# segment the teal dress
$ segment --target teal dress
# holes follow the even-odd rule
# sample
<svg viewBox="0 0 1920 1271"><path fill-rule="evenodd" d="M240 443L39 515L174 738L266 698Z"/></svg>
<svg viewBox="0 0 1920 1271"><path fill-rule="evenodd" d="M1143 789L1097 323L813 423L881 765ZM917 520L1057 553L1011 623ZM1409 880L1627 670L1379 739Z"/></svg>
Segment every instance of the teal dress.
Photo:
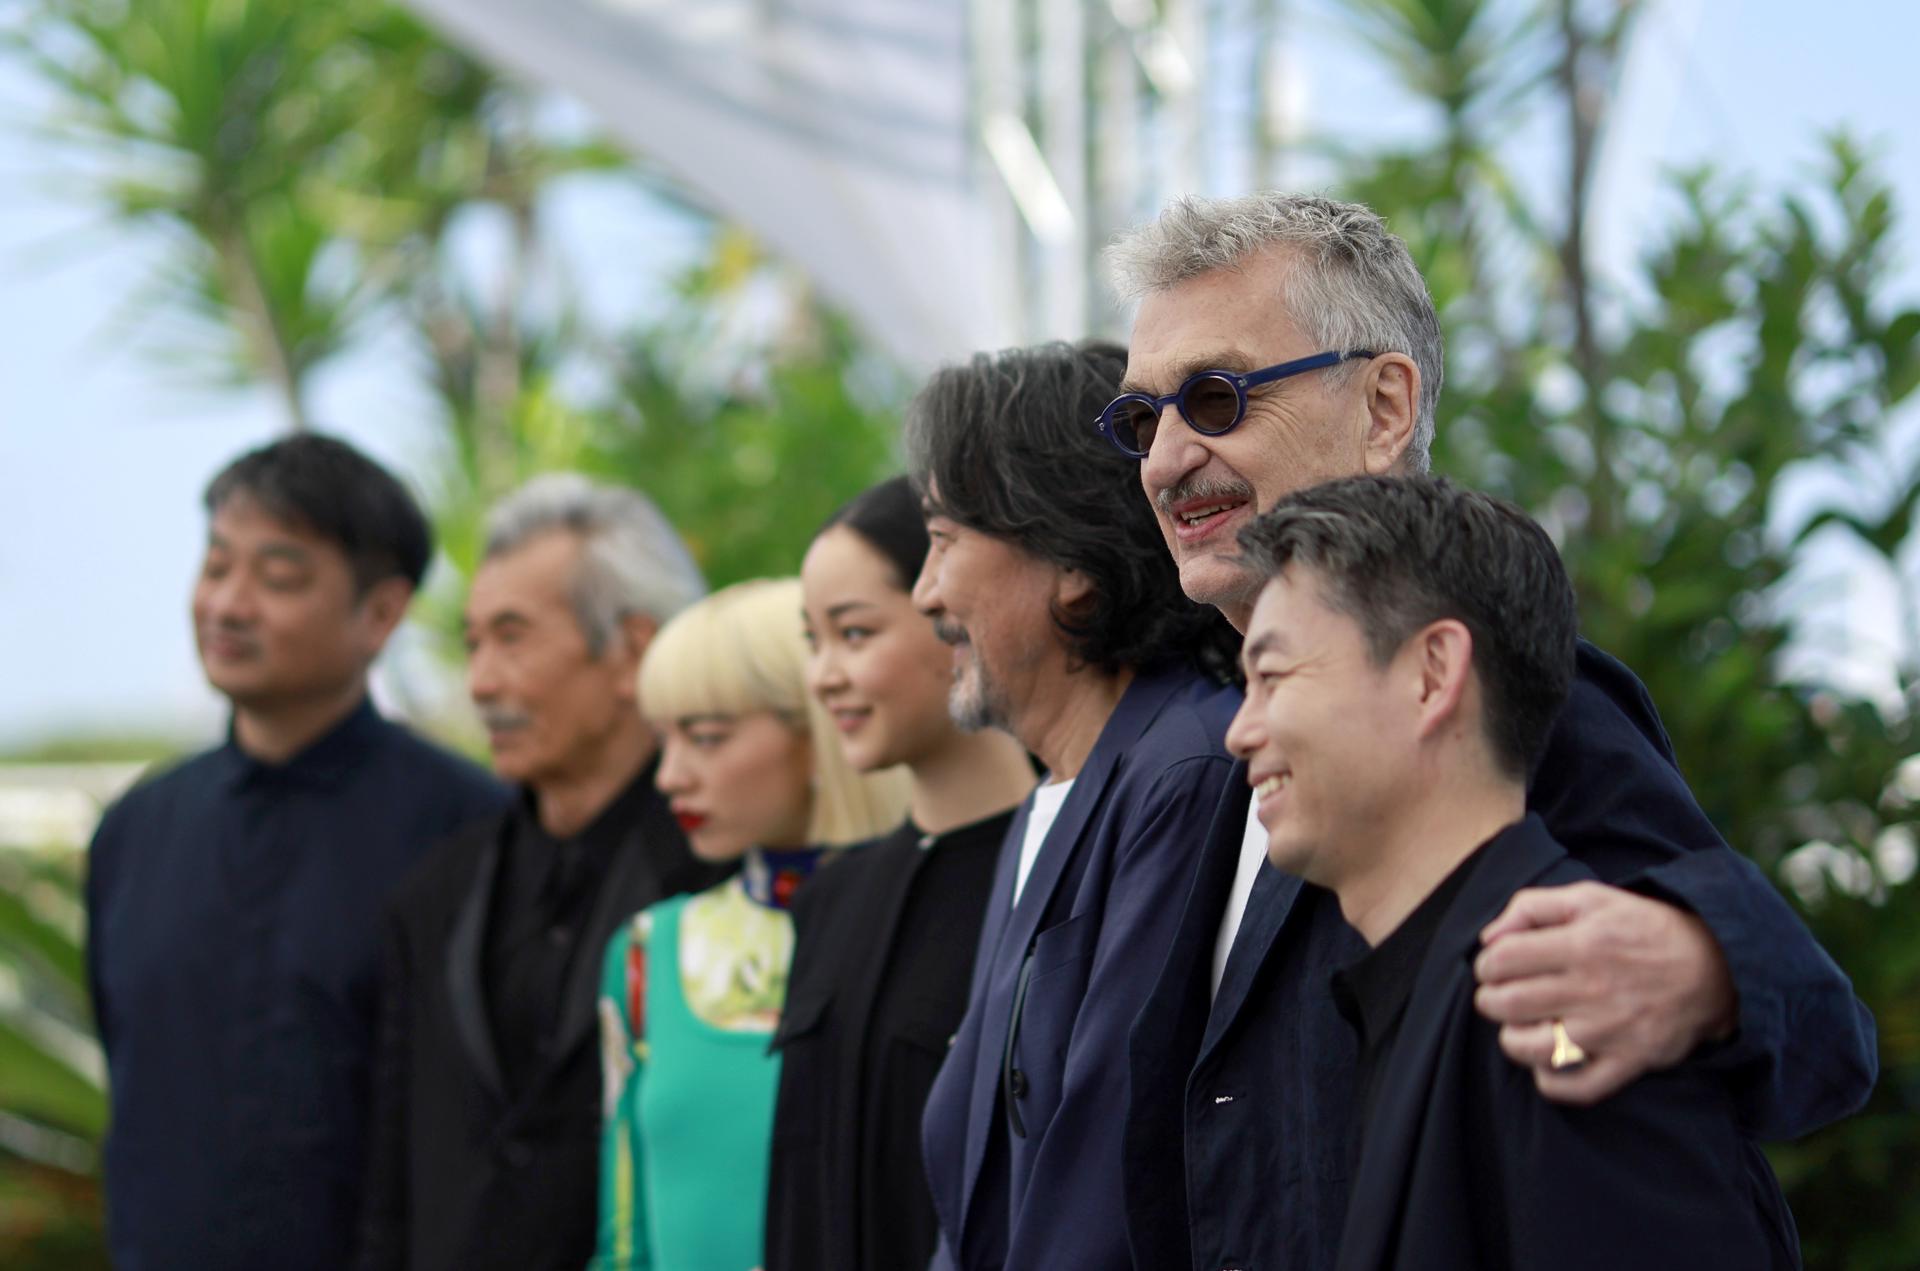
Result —
<svg viewBox="0 0 1920 1271"><path fill-rule="evenodd" d="M762 1265L765 1193L779 1062L767 1049L784 1001L793 936L785 902L818 853L754 854L742 875L702 893L657 903L618 930L607 948L600 1004L605 1092L599 1231L594 1271L748 1271Z"/></svg>

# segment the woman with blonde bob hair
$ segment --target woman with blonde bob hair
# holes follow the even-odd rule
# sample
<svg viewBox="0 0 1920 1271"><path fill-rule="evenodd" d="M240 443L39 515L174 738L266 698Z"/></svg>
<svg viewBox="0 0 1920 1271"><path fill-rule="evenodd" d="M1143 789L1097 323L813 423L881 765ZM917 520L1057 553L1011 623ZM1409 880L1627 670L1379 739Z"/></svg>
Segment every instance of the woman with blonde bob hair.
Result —
<svg viewBox="0 0 1920 1271"><path fill-rule="evenodd" d="M648 648L639 672L641 709L664 741L656 779L697 858L742 864L739 874L712 889L654 904L616 933L607 950L601 1000L606 1098L597 1268L655 1267L675 1271L749 1271L762 1257L765 1186L779 1061L766 1052L784 1002L793 938L788 903L826 851L870 838L897 823L906 809L908 777L896 768L862 775L843 757L828 713L808 694L800 583L795 578L738 583L692 606L663 626Z"/></svg>

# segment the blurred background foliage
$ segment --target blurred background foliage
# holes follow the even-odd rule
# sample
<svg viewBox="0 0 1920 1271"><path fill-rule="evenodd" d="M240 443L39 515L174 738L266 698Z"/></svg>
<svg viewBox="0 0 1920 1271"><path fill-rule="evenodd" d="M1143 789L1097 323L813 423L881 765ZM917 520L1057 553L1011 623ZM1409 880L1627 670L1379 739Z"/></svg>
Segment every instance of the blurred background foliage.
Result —
<svg viewBox="0 0 1920 1271"><path fill-rule="evenodd" d="M1920 1259L1920 922L1915 922L1915 604L1884 637L1897 684L1864 697L1797 652L1819 643L1823 581L1809 574L1809 544L1839 541L1894 568L1910 545L1920 477L1887 459L1886 424L1920 385L1920 311L1883 287L1898 214L1862 140L1830 136L1817 147L1818 177L1788 193L1752 190L1733 171L1680 173L1636 269L1595 278L1583 234L1595 153L1635 6L1570 0L1343 0L1353 30L1432 119L1420 145L1358 151L1330 144L1342 194L1371 203L1408 239L1434 290L1450 345L1435 467L1528 505L1551 527L1578 582L1587 634L1638 670L1660 706L1692 788L1728 838L1777 879L1854 981L1880 1022L1882 1082L1863 1115L1774 1153L1813 1267L1907 1268ZM404 13L370 0L31 0L6 37L60 92L50 129L88 158L100 207L170 238L169 268L138 292L127 318L150 353L220 383L272 385L299 429L313 374L344 351L376 342L399 350L441 420L445 459L433 498L451 574L471 569L485 506L534 471L571 466L641 487L681 526L715 583L795 569L799 544L837 503L895 466L898 411L913 384L745 235L708 220L655 171L552 119L551 103L445 45ZM70 1267L101 1263L94 1166L102 1117L98 1057L87 1040L75 845L31 843L0 853L0 1264ZM632 178L704 228L706 249L651 320L611 332L590 321L554 249L549 204L559 183L588 175ZM1559 180L1540 189L1511 168L1504 149L1524 122L1558 120ZM425 624L451 635L462 586L428 596ZM1812 473L1847 493L1828 507L1781 495ZM484 262L455 242L476 218L502 228Z"/></svg>

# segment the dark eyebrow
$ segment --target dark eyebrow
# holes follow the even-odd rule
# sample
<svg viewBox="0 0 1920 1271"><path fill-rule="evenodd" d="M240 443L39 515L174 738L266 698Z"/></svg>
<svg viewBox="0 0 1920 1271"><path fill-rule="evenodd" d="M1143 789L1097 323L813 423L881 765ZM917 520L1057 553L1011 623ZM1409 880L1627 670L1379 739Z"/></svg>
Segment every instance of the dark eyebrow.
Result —
<svg viewBox="0 0 1920 1271"><path fill-rule="evenodd" d="M849 600L829 607L825 612L828 619L836 619L851 610L876 607L869 602L861 600Z"/></svg>
<svg viewBox="0 0 1920 1271"><path fill-rule="evenodd" d="M285 544L271 544L262 548L258 554L262 558L283 560L302 565L309 564L313 557L307 549L295 545Z"/></svg>
<svg viewBox="0 0 1920 1271"><path fill-rule="evenodd" d="M1223 352L1202 355L1171 364L1166 370L1173 389L1192 376L1205 371L1222 370L1243 373L1253 368L1253 360L1246 354L1236 350L1228 350ZM1122 378L1120 393L1142 393L1152 396L1159 395L1130 378Z"/></svg>
<svg viewBox="0 0 1920 1271"><path fill-rule="evenodd" d="M1242 651L1241 659L1243 667L1250 670L1255 662L1261 655L1282 645L1283 641L1276 632L1268 631L1249 641Z"/></svg>

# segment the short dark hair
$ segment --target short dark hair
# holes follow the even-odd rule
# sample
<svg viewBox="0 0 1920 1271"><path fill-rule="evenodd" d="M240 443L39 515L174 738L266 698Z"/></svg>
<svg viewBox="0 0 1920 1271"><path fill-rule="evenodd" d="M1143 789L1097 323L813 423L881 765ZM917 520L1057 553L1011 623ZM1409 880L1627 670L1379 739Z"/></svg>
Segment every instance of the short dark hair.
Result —
<svg viewBox="0 0 1920 1271"><path fill-rule="evenodd" d="M212 515L237 494L251 498L272 516L317 535L341 548L361 592L390 577L399 576L417 588L433 553L430 525L413 497L393 475L346 442L326 435L304 433L279 440L240 456L212 479L203 496L204 507Z"/></svg>
<svg viewBox="0 0 1920 1271"><path fill-rule="evenodd" d="M838 509L821 527L814 537L841 526L851 531L888 561L900 590L911 592L916 583L928 552L929 538L920 499L908 478L900 475L869 488Z"/></svg>
<svg viewBox="0 0 1920 1271"><path fill-rule="evenodd" d="M1474 664L1483 687L1485 731L1496 759L1512 777L1528 778L1570 689L1576 655L1577 603L1567 574L1551 539L1537 523L1512 504L1427 476L1391 477L1365 476L1332 481L1292 495L1242 529L1238 540L1252 569L1268 580L1295 562L1313 571L1325 603L1355 619L1375 663L1385 665L1413 633L1438 620L1453 619L1464 624L1472 635Z"/></svg>
<svg viewBox="0 0 1920 1271"><path fill-rule="evenodd" d="M1090 341L1075 345L1059 342L989 354L938 371L908 406L906 434L910 476L929 508L969 528L1008 541L1033 557L1084 574L1093 585L1089 603L1051 615L1077 661L1112 673L1184 658L1222 677L1231 676L1239 638L1216 609L1188 601L1149 501L1140 489L1139 464L1101 441L1092 423L1118 391L1128 353L1111 342Z"/></svg>

